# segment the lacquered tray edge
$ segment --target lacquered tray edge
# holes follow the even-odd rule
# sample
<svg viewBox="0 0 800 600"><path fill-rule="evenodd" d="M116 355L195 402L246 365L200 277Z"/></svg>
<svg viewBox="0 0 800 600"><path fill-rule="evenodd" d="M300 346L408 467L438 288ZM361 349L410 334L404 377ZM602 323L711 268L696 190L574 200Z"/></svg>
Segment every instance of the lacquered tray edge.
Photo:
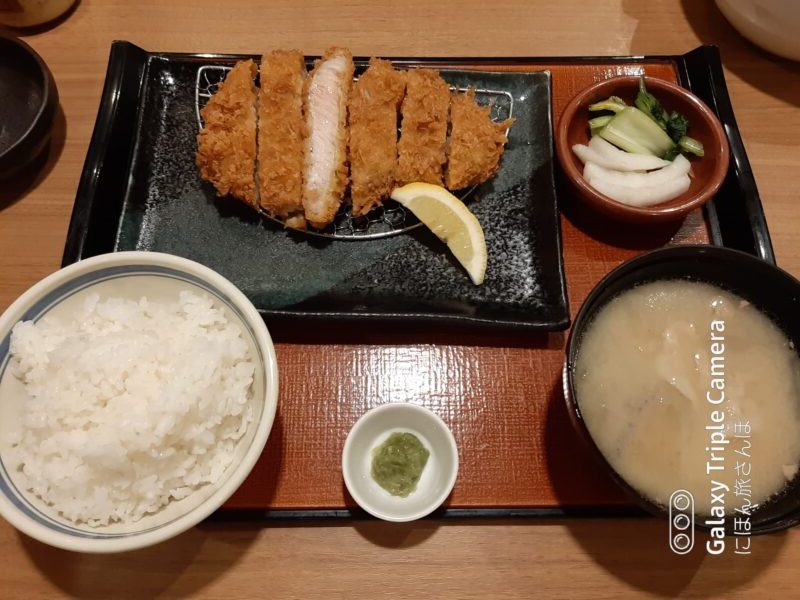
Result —
<svg viewBox="0 0 800 600"><path fill-rule="evenodd" d="M681 84L702 99L717 115L727 133L731 155L730 167L723 187L714 199L705 206L712 239L715 244L743 250L771 263L776 262L763 208L755 180L736 120L725 80L719 49L715 46L702 46L676 59ZM732 191L742 200L740 207L733 206L725 196Z"/></svg>
<svg viewBox="0 0 800 600"><path fill-rule="evenodd" d="M448 508L435 511L426 518L466 519L533 518L633 518L651 517L649 514L635 506L580 507L503 508ZM374 519L369 514L360 510L334 509L263 510L255 509L221 509L210 516L207 521L220 522L286 521L311 519L317 521L334 521L364 519Z"/></svg>
<svg viewBox="0 0 800 600"><path fill-rule="evenodd" d="M69 225L62 261L62 268L89 256L86 248L90 233L95 233L92 224L93 219L117 223L119 219L119 210L115 216L112 211L116 205L110 202L103 203L96 201L100 198L122 197L133 145L138 107L148 55L144 50L130 43L115 41L112 45L104 86L101 97L94 129L83 168ZM112 244L117 228L105 228Z"/></svg>

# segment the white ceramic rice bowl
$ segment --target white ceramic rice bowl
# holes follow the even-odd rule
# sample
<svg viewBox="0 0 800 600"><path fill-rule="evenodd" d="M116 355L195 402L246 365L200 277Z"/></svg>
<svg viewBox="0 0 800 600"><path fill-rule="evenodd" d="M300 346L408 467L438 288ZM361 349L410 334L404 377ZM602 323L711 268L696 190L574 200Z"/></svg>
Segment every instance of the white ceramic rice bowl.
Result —
<svg viewBox="0 0 800 600"><path fill-rule="evenodd" d="M262 318L250 301L229 281L209 268L189 260L166 254L146 252L122 252L93 257L69 266L45 278L22 295L0 316L0 514L19 530L42 542L68 550L101 553L120 552L149 546L176 536L200 522L221 506L247 477L261 454L271 430L277 406L278 387L277 364L273 344ZM239 323L256 366L253 385L254 417L245 435L238 443L233 461L216 484L203 486L182 500L172 501L155 514L148 515L137 521L96 527L70 522L59 515L57 510L17 485L15 475L2 460L9 447L8 435L15 428L22 405L28 396L22 383L8 370L10 331L19 320L39 319L44 314L67 314L78 306L87 292L97 292L103 297L114 296L138 300L142 295L153 301L174 301L182 288L211 294L222 307L228 320Z"/></svg>

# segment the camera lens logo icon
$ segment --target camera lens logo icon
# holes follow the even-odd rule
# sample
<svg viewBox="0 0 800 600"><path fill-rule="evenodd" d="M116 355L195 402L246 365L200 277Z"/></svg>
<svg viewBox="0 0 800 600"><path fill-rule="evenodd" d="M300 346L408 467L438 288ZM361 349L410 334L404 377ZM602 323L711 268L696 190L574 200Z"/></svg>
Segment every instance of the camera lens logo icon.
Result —
<svg viewBox="0 0 800 600"><path fill-rule="evenodd" d="M694 513L694 500L692 494L685 490L677 490L670 495L669 508L669 542L671 550L675 553L681 555L686 554L691 551L694 545L694 528L695 524Z"/></svg>

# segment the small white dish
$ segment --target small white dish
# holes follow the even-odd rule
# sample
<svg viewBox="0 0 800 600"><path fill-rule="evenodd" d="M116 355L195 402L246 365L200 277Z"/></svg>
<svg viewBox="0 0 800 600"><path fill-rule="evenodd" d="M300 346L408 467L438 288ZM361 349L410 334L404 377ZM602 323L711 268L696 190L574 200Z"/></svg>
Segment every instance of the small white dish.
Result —
<svg viewBox="0 0 800 600"><path fill-rule="evenodd" d="M389 403L377 407L362 415L349 432L343 450L342 467L345 484L350 494L359 506L371 515L387 521L400 522L412 521L424 517L440 506L452 491L458 472L458 450L453 435L441 418L426 408L408 403ZM414 434L429 451L430 455L415 491L405 498L392 495L381 487L371 476L373 449L379 446L394 432L406 432Z"/></svg>

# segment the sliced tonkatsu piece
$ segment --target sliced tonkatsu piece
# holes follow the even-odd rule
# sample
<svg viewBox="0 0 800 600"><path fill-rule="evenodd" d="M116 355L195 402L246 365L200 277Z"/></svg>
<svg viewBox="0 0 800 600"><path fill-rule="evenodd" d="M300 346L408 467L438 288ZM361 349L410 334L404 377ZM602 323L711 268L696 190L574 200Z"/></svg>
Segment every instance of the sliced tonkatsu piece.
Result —
<svg viewBox="0 0 800 600"><path fill-rule="evenodd" d="M229 73L217 92L209 100L200 113L205 125L198 135L198 150L196 154L196 162L202 178L212 183L220 196L230 195L254 207L258 207L255 181L257 112L256 107L257 96L254 81L256 66L252 60L238 62Z"/></svg>
<svg viewBox="0 0 800 600"><path fill-rule="evenodd" d="M302 181L305 145L303 135L303 88L306 72L303 54L298 51L276 50L263 56L260 68L260 86L258 110L259 121L258 130L258 182L261 207L275 217L285 220L286 224L293 227L305 227L302 199L303 192Z"/></svg>
<svg viewBox="0 0 800 600"><path fill-rule="evenodd" d="M507 138L506 130L513 124L513 119L497 122L492 121L490 115L490 107L476 104L474 88L463 94L454 94L451 100L450 111L450 134L445 181L446 187L453 191L485 182L496 174Z"/></svg>
<svg viewBox="0 0 800 600"><path fill-rule="evenodd" d="M391 192L394 187L398 153L397 148L398 111L405 89L405 73L395 70L389 61L372 58L369 67L353 86L350 96L349 111L349 148L352 212L357 216L366 214L375 206L380 204Z"/></svg>
<svg viewBox="0 0 800 600"><path fill-rule="evenodd" d="M450 100L450 90L448 85L439 75L437 71L429 69L414 69L407 72L406 93L401 107L402 119L400 139L398 143L398 167L396 176L398 186L413 182L424 182L438 185L442 185L443 166L446 160L445 151Z"/></svg>
<svg viewBox="0 0 800 600"><path fill-rule="evenodd" d="M351 52L345 49L332 48L317 63L305 82L304 108L306 139L305 164L303 183L303 205L307 221L317 228L322 229L332 222L341 203L348 181L347 156L347 107L354 70Z"/></svg>

